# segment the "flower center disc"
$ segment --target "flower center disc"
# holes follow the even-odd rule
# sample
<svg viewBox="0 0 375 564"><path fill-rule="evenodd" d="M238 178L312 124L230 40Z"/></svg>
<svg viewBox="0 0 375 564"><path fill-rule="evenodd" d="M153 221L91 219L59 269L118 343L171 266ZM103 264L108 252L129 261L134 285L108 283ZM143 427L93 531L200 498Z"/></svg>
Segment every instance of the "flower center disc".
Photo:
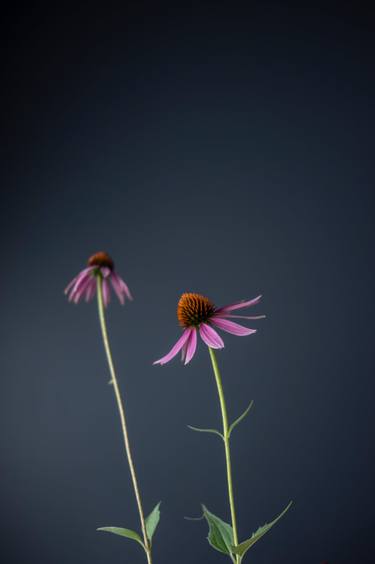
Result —
<svg viewBox="0 0 375 564"><path fill-rule="evenodd" d="M177 315L180 325L186 327L195 326L199 326L200 323L205 322L215 313L215 306L207 297L194 293L184 293L179 300L177 308Z"/></svg>
<svg viewBox="0 0 375 564"><path fill-rule="evenodd" d="M114 268L114 263L110 256L105 252L98 252L90 257L88 260L88 266L92 266L105 267L109 268L112 271Z"/></svg>

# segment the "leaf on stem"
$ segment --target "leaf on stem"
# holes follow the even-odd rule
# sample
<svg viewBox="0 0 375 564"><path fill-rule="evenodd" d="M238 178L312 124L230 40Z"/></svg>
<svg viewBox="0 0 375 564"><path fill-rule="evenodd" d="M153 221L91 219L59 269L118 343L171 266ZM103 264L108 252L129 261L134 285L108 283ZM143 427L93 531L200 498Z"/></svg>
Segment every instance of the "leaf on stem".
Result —
<svg viewBox="0 0 375 564"><path fill-rule="evenodd" d="M118 527L102 527L97 529L97 531L102 531L111 533L131 539L136 541L137 542L145 549L145 547L141 538L139 534L129 529Z"/></svg>
<svg viewBox="0 0 375 564"><path fill-rule="evenodd" d="M218 517L213 514L202 504L203 514L209 526L209 531L207 539L209 543L212 547L220 552L230 556L232 559L233 533L231 525L223 521Z"/></svg>
<svg viewBox="0 0 375 564"><path fill-rule="evenodd" d="M254 403L253 400L252 400L249 405L243 413L230 425L228 433L228 438L230 437L233 430L242 420L246 417Z"/></svg>
<svg viewBox="0 0 375 564"><path fill-rule="evenodd" d="M292 504L292 500L288 505L272 522L268 523L261 527L259 527L257 531L253 533L251 537L247 540L241 543L237 547L232 546L232 551L236 554L240 556L241 560L248 550L265 534L273 527L276 523L288 510Z"/></svg>
<svg viewBox="0 0 375 564"><path fill-rule="evenodd" d="M161 502L159 502L154 508L147 518L145 520L145 524L146 528L147 536L150 542L152 541L152 538L155 531L158 525L160 518L160 509L159 509Z"/></svg>
<svg viewBox="0 0 375 564"><path fill-rule="evenodd" d="M219 436L224 440L222 433L215 429L209 429L199 428L189 425L187 425L190 429L197 432L210 433L215 434Z"/></svg>

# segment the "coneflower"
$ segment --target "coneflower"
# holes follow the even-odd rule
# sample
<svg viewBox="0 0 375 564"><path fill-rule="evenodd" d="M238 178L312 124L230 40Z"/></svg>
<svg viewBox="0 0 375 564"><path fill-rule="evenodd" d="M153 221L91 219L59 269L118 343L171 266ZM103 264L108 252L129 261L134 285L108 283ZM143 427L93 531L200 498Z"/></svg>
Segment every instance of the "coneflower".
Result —
<svg viewBox="0 0 375 564"><path fill-rule="evenodd" d="M65 290L65 294L69 294L69 301L77 303L83 298L89 301L97 294L98 310L102 336L111 378L110 382L113 386L118 409L126 454L128 462L140 520L142 536L136 532L126 528L118 527L102 527L97 530L109 532L134 540L141 544L146 554L148 564L152 564L152 554L151 550L152 538L160 518L159 504L158 503L149 516L145 518L134 464L131 450L124 406L115 370L109 342L105 313L105 308L110 300L110 282L121 304L125 303L125 297L132 299L129 289L123 279L115 272L114 263L110 256L104 252L99 252L88 258L88 266L84 269L73 279Z"/></svg>
<svg viewBox="0 0 375 564"><path fill-rule="evenodd" d="M222 379L217 361L215 349L222 349L225 345L216 328L238 336L244 336L253 334L257 331L230 320L231 318L257 320L265 317L264 315L248 316L234 314L238 310L257 305L261 299L260 295L251 300L238 302L221 307L216 307L212 301L203 295L195 293L184 293L179 300L177 308L177 315L179 322L183 329L183 333L169 352L163 357L153 363L163 365L172 360L181 350L183 363L188 364L196 353L198 333L208 348L213 369L221 411L222 423L222 432L215 429L204 429L188 426L195 431L213 433L220 436L224 444L227 481L227 491L231 520L231 524L226 523L203 506L203 514L209 525L208 541L213 548L229 556L233 564L241 564L246 553L285 513L289 508L291 504L286 507L282 513L271 522L261 527L247 540L239 542L234 490L233 484L230 439L232 431L245 417L253 404L252 401L248 407L233 423L229 423Z"/></svg>
<svg viewBox="0 0 375 564"><path fill-rule="evenodd" d="M264 315L250 316L236 315L231 312L256 305L261 300L261 295L251 300L238 302L225 306L217 308L209 298L197 293L184 293L179 300L177 308L177 316L180 324L183 328L183 333L171 350L165 356L154 362L154 364L164 365L171 360L182 350L182 359L186 365L191 361L196 351L197 345L197 337L198 333L206 345L213 349L220 349L224 347L224 341L214 328L217 328L237 336L244 336L254 334L256 329L247 328L236 322L230 321L229 318L257 320L265 317Z"/></svg>
<svg viewBox="0 0 375 564"><path fill-rule="evenodd" d="M94 254L88 259L86 268L79 272L77 276L69 283L65 290L65 294L68 294L69 300L77 304L84 297L86 301L90 301L95 295L97 287L97 278L99 275L102 279L103 300L106 307L110 301L110 296L111 284L121 304L125 304L125 297L132 301L132 297L129 288L122 278L115 272L114 263L111 257L105 252L101 251Z"/></svg>

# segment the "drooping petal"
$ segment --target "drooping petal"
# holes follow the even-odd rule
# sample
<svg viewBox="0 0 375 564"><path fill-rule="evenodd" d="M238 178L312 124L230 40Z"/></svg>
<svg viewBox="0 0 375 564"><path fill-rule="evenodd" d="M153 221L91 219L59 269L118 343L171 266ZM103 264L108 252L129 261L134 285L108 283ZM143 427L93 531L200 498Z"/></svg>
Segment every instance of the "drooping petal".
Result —
<svg viewBox="0 0 375 564"><path fill-rule="evenodd" d="M216 313L220 313L229 312L239 309L249 307L258 304L261 299L262 295L260 295L255 298L251 300L238 302L221 307L216 309Z"/></svg>
<svg viewBox="0 0 375 564"><path fill-rule="evenodd" d="M79 287L78 290L70 292L69 301L78 304L78 303L84 294L88 285L90 281L91 280L86 279Z"/></svg>
<svg viewBox="0 0 375 564"><path fill-rule="evenodd" d="M182 335L169 352L169 353L160 359L153 362L155 363L152 364L158 364L163 365L165 364L174 358L182 348L189 338L191 333L194 329L188 328L184 330Z"/></svg>
<svg viewBox="0 0 375 564"><path fill-rule="evenodd" d="M201 323L199 330L200 331L200 335L205 344L210 347L216 349L224 348L224 342L220 336L212 327L205 323Z"/></svg>
<svg viewBox="0 0 375 564"><path fill-rule="evenodd" d="M122 288L129 300L133 300L133 298L128 286L125 282L120 276L115 273L112 273L115 275L119 282Z"/></svg>
<svg viewBox="0 0 375 564"><path fill-rule="evenodd" d="M70 302L74 301L75 294L74 294L73 290L71 290L68 295L68 301Z"/></svg>
<svg viewBox="0 0 375 564"><path fill-rule="evenodd" d="M193 357L196 351L197 345L197 331L194 327L193 329L186 344L186 353L184 365L185 363L185 365L189 363Z"/></svg>
<svg viewBox="0 0 375 564"><path fill-rule="evenodd" d="M96 280L93 278L91 279L86 291L85 300L87 302L91 300L95 294L96 288Z"/></svg>
<svg viewBox="0 0 375 564"><path fill-rule="evenodd" d="M82 286L86 287L88 278L89 278L90 274L94 267L88 267L79 272L77 276L68 284L64 291L65 294L68 294L69 301L73 301L77 303L81 297L81 293L80 290L82 290ZM78 297L76 296L78 291Z"/></svg>
<svg viewBox="0 0 375 564"><path fill-rule="evenodd" d="M91 283L92 282L92 278L88 275L86 275L86 276L82 281L77 289L72 291L69 298L69 301L73 301L76 304L81 300Z"/></svg>
<svg viewBox="0 0 375 564"><path fill-rule="evenodd" d="M125 293L127 296L129 300L133 300L133 297L130 291L128 286L123 279L121 279L122 285L124 289Z"/></svg>
<svg viewBox="0 0 375 564"><path fill-rule="evenodd" d="M75 284L73 288L73 292L76 292L82 283L89 277L91 273L94 269L94 267L88 267L83 270L77 275Z"/></svg>
<svg viewBox="0 0 375 564"><path fill-rule="evenodd" d="M114 275L114 273L112 273L111 280L112 285L115 292L121 304L124 305L125 301L123 291L121 285L117 279L117 276Z"/></svg>
<svg viewBox="0 0 375 564"><path fill-rule="evenodd" d="M257 331L254 329L247 328L237 323L218 317L213 316L210 320L212 324L229 333L239 336L244 336L252 334Z"/></svg>
<svg viewBox="0 0 375 564"><path fill-rule="evenodd" d="M69 299L70 303L72 301L77 304L82 294L82 288L85 289L89 280L88 276L86 274L80 281L79 285L77 287L77 282L74 286L70 291L68 295L69 295Z"/></svg>
<svg viewBox="0 0 375 564"><path fill-rule="evenodd" d="M104 305L107 307L110 301L110 288L109 283L107 279L103 279L102 281L103 297Z"/></svg>
<svg viewBox="0 0 375 564"><path fill-rule="evenodd" d="M68 294L68 293L70 290L75 284L77 280L77 276L75 278L74 277L67 286L64 291L64 294Z"/></svg>
<svg viewBox="0 0 375 564"><path fill-rule="evenodd" d="M77 281L69 293L69 301L70 301L74 300L78 292L79 295L80 293L80 289L81 291L82 287L86 287L89 278L87 274L85 274L85 275L81 277L79 281Z"/></svg>

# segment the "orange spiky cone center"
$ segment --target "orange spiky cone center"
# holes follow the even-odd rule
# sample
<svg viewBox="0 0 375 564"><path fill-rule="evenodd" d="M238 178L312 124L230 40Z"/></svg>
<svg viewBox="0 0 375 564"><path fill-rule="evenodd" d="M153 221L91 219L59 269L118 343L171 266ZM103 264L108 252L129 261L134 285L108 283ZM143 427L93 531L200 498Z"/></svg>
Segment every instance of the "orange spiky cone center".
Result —
<svg viewBox="0 0 375 564"><path fill-rule="evenodd" d="M184 327L198 326L202 323L207 322L215 312L215 306L208 298L200 294L194 293L184 293L179 300L177 308L177 315L180 325Z"/></svg>

